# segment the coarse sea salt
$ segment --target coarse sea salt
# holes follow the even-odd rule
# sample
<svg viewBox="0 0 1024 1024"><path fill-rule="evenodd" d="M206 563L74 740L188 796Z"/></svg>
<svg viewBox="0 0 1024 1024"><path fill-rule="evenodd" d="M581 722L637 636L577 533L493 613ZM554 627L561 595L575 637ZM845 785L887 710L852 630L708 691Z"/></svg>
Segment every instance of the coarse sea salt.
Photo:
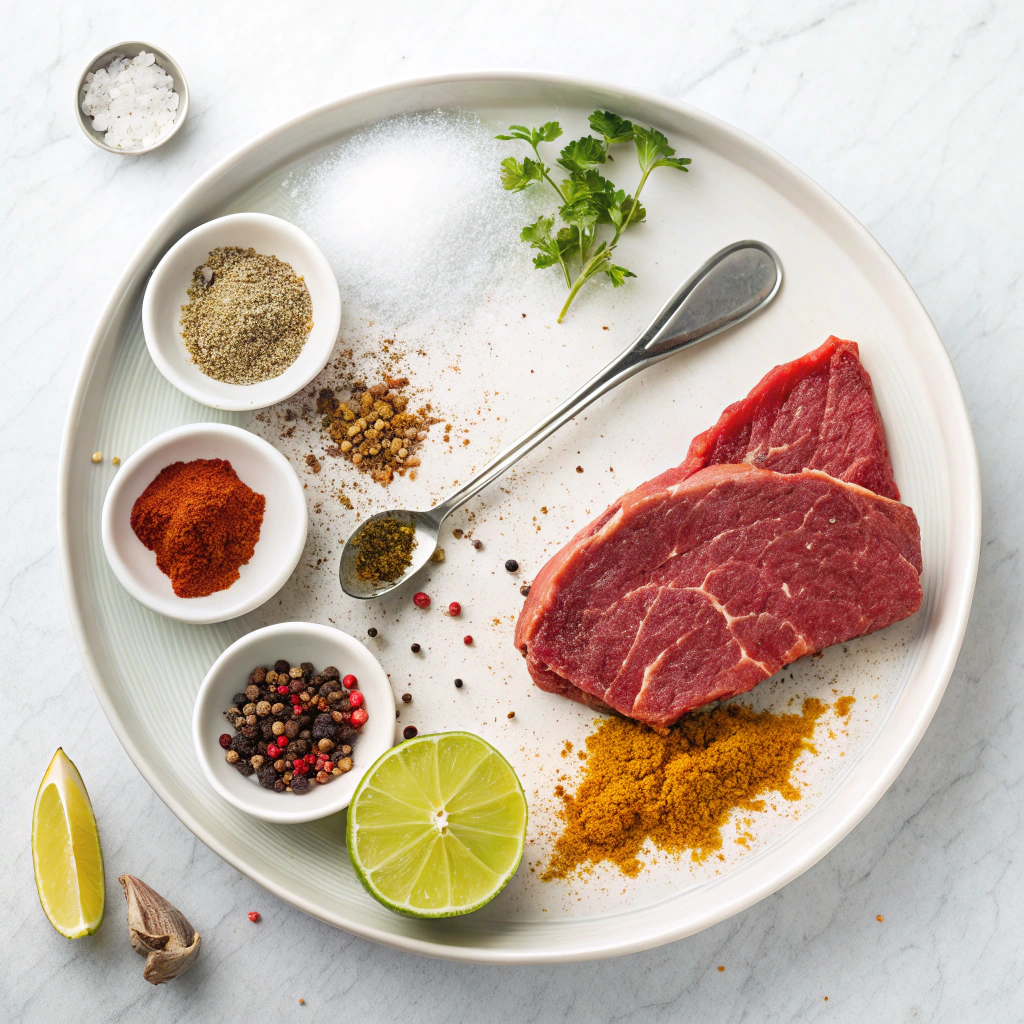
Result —
<svg viewBox="0 0 1024 1024"><path fill-rule="evenodd" d="M154 54L143 51L134 57L115 56L107 67L87 75L81 106L84 113L91 118L93 130L104 132L104 142L109 147L127 151L143 149L155 144L172 130L179 101L172 78L155 60Z"/></svg>
<svg viewBox="0 0 1024 1024"><path fill-rule="evenodd" d="M528 248L518 239L522 226L536 219L543 197L504 191L500 181L500 162L514 150L493 138L505 125L485 123L476 115L455 109L392 117L356 132L289 175L283 185L290 204L285 214L306 230L323 250L338 277L348 314L373 321L380 330L409 327L413 321L428 319L437 328L466 322L474 311L496 299L505 278L516 276L520 284L531 271Z"/></svg>

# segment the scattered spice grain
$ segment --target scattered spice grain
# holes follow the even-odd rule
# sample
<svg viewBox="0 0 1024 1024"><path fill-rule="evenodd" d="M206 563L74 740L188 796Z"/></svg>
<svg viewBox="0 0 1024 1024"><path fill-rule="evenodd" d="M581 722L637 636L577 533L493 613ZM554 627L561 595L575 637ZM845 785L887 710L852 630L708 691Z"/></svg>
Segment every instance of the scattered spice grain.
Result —
<svg viewBox="0 0 1024 1024"><path fill-rule="evenodd" d="M375 638L378 634L378 630L374 627L369 627L367 631L367 635L372 638Z"/></svg>
<svg viewBox="0 0 1024 1024"><path fill-rule="evenodd" d="M513 559L507 559L504 566L507 572L513 573L517 571L519 567L519 565L517 561Z"/></svg>
<svg viewBox="0 0 1024 1024"><path fill-rule="evenodd" d="M101 451L97 451L92 454L91 459L92 462L97 464L102 462L103 456Z"/></svg>
<svg viewBox="0 0 1024 1024"><path fill-rule="evenodd" d="M304 279L296 275L292 267L275 256L233 246L213 249L205 263L194 270L188 291L189 303L181 307L181 333L190 357L204 374L219 381L236 385L251 385L278 377L296 361L313 326L312 303Z"/></svg>
<svg viewBox="0 0 1024 1024"><path fill-rule="evenodd" d="M457 678L453 681L456 688L462 688L464 684L463 680L461 678Z"/></svg>
<svg viewBox="0 0 1024 1024"><path fill-rule="evenodd" d="M404 728L403 733L403 737L406 739L412 739L418 734L418 730L415 726L409 725Z"/></svg>
<svg viewBox="0 0 1024 1024"><path fill-rule="evenodd" d="M408 692L403 694L401 698L403 703L410 704L413 699L411 693Z"/></svg>
<svg viewBox="0 0 1024 1024"><path fill-rule="evenodd" d="M317 402L317 412L321 417L321 424L335 443L340 454L384 487L391 483L396 473L403 475L421 465L420 457L416 454L427 437L430 426L440 421L432 415L432 406L428 403L416 410L410 409L410 398L405 392L410 380L404 377L390 377L386 381L368 387L362 382L356 382L347 401L339 400L333 387L320 390Z"/></svg>
<svg viewBox="0 0 1024 1024"><path fill-rule="evenodd" d="M413 653L419 653L421 649L420 643L412 643L410 648Z"/></svg>
<svg viewBox="0 0 1024 1024"><path fill-rule="evenodd" d="M676 855L688 850L696 863L723 846L721 829L734 809L764 810L763 794L777 790L785 800L798 800L801 792L789 780L796 758L805 750L815 752L811 742L816 722L828 706L815 698L807 698L800 714L759 713L744 705L726 705L685 717L665 735L623 718L606 719L586 741L585 776L574 794L567 794L560 784L554 792L564 802L561 814L564 825L542 879L564 878L608 860L627 876L636 876L644 866L638 856L649 839L657 849Z"/></svg>

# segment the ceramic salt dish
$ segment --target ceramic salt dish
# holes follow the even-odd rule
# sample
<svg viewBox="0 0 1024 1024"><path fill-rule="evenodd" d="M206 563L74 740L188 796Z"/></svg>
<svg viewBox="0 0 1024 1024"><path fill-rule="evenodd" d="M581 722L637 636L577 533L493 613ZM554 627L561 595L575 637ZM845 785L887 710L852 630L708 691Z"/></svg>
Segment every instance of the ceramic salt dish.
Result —
<svg viewBox="0 0 1024 1024"><path fill-rule="evenodd" d="M238 809L266 821L281 824L301 823L324 817L348 807L361 776L394 743L395 701L388 677L374 656L359 641L338 629L313 623L289 622L263 627L239 639L219 656L202 682L193 710L193 737L200 768L216 791ZM255 775L246 777L226 761L226 750L220 746L219 736L236 732L223 716L237 692L244 690L251 672L257 665L269 668L280 658L294 665L310 661L318 672L331 665L342 675L356 675L358 690L363 693L368 718L352 748L353 769L323 785L314 784L303 794L280 792L260 786Z"/></svg>
<svg viewBox="0 0 1024 1024"><path fill-rule="evenodd" d="M179 64L166 52L150 44L138 41L126 41L104 50L93 59L80 76L75 95L75 111L77 120L83 132L92 143L106 152L126 156L136 156L150 153L164 145L180 130L186 119L189 108L189 89ZM96 130L90 117L82 110L82 102L86 89L88 76L108 67L115 58L122 57L134 58L143 52L154 55L155 61L173 80L173 90L178 94L178 104L175 110L172 127L150 145L132 149L127 149L109 145L105 140L105 132Z"/></svg>
<svg viewBox="0 0 1024 1024"><path fill-rule="evenodd" d="M238 213L210 221L187 233L164 254L151 276L143 301L142 320L147 347L159 371L178 389L196 401L213 408L236 411L256 410L286 400L307 385L328 363L341 327L341 300L337 281L324 254L306 233L281 218L259 213ZM305 282L311 299L313 326L296 360L277 377L249 385L228 384L208 376L191 360L180 331L181 307L189 302L187 292L196 268L204 265L211 251L220 247L252 248L260 254L272 255L289 264Z"/></svg>
<svg viewBox="0 0 1024 1024"><path fill-rule="evenodd" d="M233 619L260 606L276 594L294 571L305 544L308 518L303 488L286 457L267 442L242 429L227 424L203 423L174 428L150 440L124 462L106 493L101 518L102 541L108 562L121 585L137 600L154 611L174 619L195 624L208 624ZM228 588L203 597L181 598L174 593L170 579L156 566L156 557L135 534L130 524L132 505L163 468L176 462L197 459L223 459L229 461L240 480L266 499L263 522L252 559L240 568L240 577Z"/></svg>

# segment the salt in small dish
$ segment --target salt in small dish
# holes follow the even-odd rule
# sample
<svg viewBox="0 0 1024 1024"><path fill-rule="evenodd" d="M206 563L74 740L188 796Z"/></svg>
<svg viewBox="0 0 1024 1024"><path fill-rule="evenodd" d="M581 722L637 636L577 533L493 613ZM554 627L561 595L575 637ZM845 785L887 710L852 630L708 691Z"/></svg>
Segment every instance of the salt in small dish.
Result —
<svg viewBox="0 0 1024 1024"><path fill-rule="evenodd" d="M185 394L204 405L225 410L246 411L264 408L285 400L306 386L327 365L339 333L341 320L341 301L338 283L324 254L305 232L281 218L259 213L238 213L207 222L187 233L164 254L151 276L144 296L142 316L144 334L151 357L166 379ZM187 291L196 268L205 264L210 252L219 247L250 248L288 263L305 282L312 304L313 326L296 360L279 376L251 385L229 384L208 376L191 360L180 331L180 308L189 302Z"/></svg>
<svg viewBox="0 0 1024 1024"><path fill-rule="evenodd" d="M363 774L394 743L395 701L388 677L375 657L359 641L338 629L314 623L288 622L268 626L249 633L227 648L216 660L200 686L193 712L193 738L200 767L213 788L235 807L261 820L279 824L309 822L346 809ZM258 666L271 666L280 658L295 666L307 660L319 671L328 666L337 667L341 675L355 674L369 716L352 748L353 769L323 785L315 785L301 795L261 788L255 776L245 777L227 762L218 737L235 732L223 717L224 710L232 705L232 697L246 686L251 671Z"/></svg>
<svg viewBox="0 0 1024 1024"><path fill-rule="evenodd" d="M189 88L180 66L168 53L150 44L137 41L126 41L104 50L91 61L80 76L75 95L75 113L79 126L90 141L105 152L128 156L136 156L150 153L164 145L180 130L186 119L189 108ZM123 149L108 145L104 140L104 133L93 128L91 118L82 110L82 101L88 75L106 67L117 57L135 57L143 51L154 54L155 61L173 80L173 87L179 98L173 124L170 130L151 146L134 149Z"/></svg>
<svg viewBox="0 0 1024 1024"><path fill-rule="evenodd" d="M238 427L225 424L203 423L177 427L150 440L124 462L106 493L101 518L102 541L107 560L121 585L141 604L172 619L197 624L209 624L228 620L252 611L278 593L296 567L306 540L308 514L302 486L287 458L266 441ZM240 577L230 587L204 597L180 598L174 593L170 579L156 566L156 557L135 534L129 522L133 504L162 469L175 462L217 458L228 460L242 482L266 498L263 522L252 559L240 568Z"/></svg>

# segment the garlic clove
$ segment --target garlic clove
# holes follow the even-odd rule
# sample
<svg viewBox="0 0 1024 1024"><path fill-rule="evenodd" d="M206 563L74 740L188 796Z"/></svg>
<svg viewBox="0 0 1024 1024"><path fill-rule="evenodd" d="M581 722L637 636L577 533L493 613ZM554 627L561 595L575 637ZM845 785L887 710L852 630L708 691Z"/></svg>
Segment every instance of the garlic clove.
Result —
<svg viewBox="0 0 1024 1024"><path fill-rule="evenodd" d="M201 943L200 937L185 916L158 893L135 876L125 874L118 878L126 896L129 937L133 948L148 959L142 976L154 986L175 979L189 969L198 957Z"/></svg>

